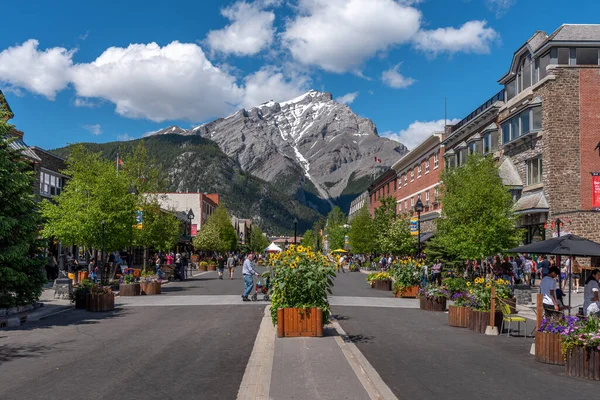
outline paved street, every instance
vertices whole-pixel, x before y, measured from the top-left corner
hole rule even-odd
[[[138,399],[191,398],[214,399],[235,399],[245,374],[268,373],[272,399],[361,399],[370,397],[356,374],[369,367],[350,362],[355,357],[343,344],[355,346],[397,398],[438,399],[470,399],[518,397],[528,399],[567,397],[571,399],[590,398],[597,393],[597,383],[565,377],[563,368],[536,363],[528,351],[534,339],[519,337],[490,337],[447,325],[447,314],[420,311],[414,299],[394,299],[391,293],[370,289],[362,273],[339,274],[331,301],[332,310],[347,335],[341,340],[334,328],[325,329],[328,337],[322,339],[304,338],[272,340],[274,330],[266,336],[266,346],[271,342],[272,350],[259,353],[271,367],[260,373],[253,363],[247,369],[267,302],[240,302],[243,281],[238,270],[235,281],[218,280],[216,272],[201,273],[186,282],[173,282],[163,286],[163,295],[117,298],[117,311],[110,313],[90,313],[79,310],[70,310],[17,328],[0,331],[0,374],[3,378],[0,399]]]

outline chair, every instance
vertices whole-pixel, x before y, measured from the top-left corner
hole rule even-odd
[[[518,323],[518,330],[520,334],[520,324],[522,321],[525,325],[525,337],[527,337],[527,319],[523,317],[511,314],[509,305],[501,301],[500,300],[500,305],[503,316],[503,319],[500,332],[503,332],[503,329],[505,322],[508,322],[507,338],[510,335],[512,322]]]

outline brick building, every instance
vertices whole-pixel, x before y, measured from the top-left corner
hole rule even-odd
[[[381,206],[381,200],[385,197],[391,196],[395,198],[395,196],[397,189],[397,179],[395,170],[391,168],[378,177],[368,190],[369,194],[369,210],[372,216],[374,215],[374,211]]]
[[[397,204],[396,213],[402,215],[415,216],[414,207],[419,197],[423,203],[425,208],[421,216],[421,234],[434,232],[435,226],[435,220],[440,217],[441,207],[439,195],[440,175],[443,168],[442,158],[444,153],[442,146],[443,132],[436,132],[429,136],[392,166],[397,178],[397,190],[394,194]]]
[[[207,220],[210,215],[212,215],[219,204],[219,194],[193,193],[156,193],[159,202],[162,208],[169,209],[173,209],[178,212],[187,212],[191,209],[194,213],[194,217],[191,222],[192,237],[196,235],[196,233]]]

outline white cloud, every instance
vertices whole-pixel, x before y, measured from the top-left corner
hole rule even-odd
[[[393,0],[298,0],[298,14],[286,24],[286,28],[282,36],[284,46],[289,49],[294,59],[305,65],[316,65],[327,71],[339,73],[358,70],[364,62],[374,56],[377,52],[385,50],[395,45],[409,42],[419,29],[421,14],[417,9]]]
[[[240,56],[253,55],[270,46],[272,42],[275,31],[273,24],[275,17],[274,12],[262,10],[262,7],[275,4],[268,3],[264,4],[239,1],[231,6],[221,10],[222,15],[231,21],[231,24],[220,30],[213,30],[208,33],[207,38],[207,42],[211,49],[215,51],[227,54],[234,54]]]
[[[286,69],[286,74],[282,69],[272,66],[264,66],[258,71],[250,75],[245,78],[245,93],[242,105],[247,108],[254,107],[271,100],[278,102],[284,101],[298,96],[309,90],[310,79],[306,75]]]
[[[345,104],[350,104],[358,97],[359,93],[358,91],[356,92],[354,92],[348,93],[342,96],[335,99],[337,102]]]
[[[386,132],[381,135],[383,136],[402,143],[410,150],[413,149],[434,132],[444,131],[445,121],[443,119],[435,121],[416,121],[412,123],[405,129],[398,132]],[[461,120],[457,119],[452,119],[445,122],[449,125],[455,124]]]
[[[446,52],[452,54],[458,52],[485,54],[490,53],[490,44],[499,38],[498,33],[492,28],[486,27],[487,21],[469,21],[464,24],[458,29],[451,27],[432,30],[422,30],[416,35],[414,43],[416,48],[425,52],[435,55]]]
[[[53,101],[58,92],[66,87],[69,81],[69,73],[74,52],[61,47],[56,47],[42,51],[38,50],[39,42],[33,38],[20,45],[8,48],[0,52],[0,81],[8,84],[16,88],[22,88],[36,94],[40,94]]]
[[[516,4],[516,0],[486,0],[488,7],[491,11],[495,12],[497,18],[499,18],[506,14],[511,7]]]
[[[145,44],[131,44],[126,48],[112,47],[103,52],[95,61],[87,64],[77,64],[72,69],[72,80],[78,96],[108,100],[116,105],[116,113],[131,118],[144,118],[158,122],[169,119],[185,119],[193,121],[200,121],[232,111],[232,104],[239,103],[244,91],[238,87],[234,77],[216,67],[208,60],[200,47],[195,44],[184,44],[176,41],[162,47],[155,43]]]
[[[77,97],[74,101],[74,105],[77,107],[84,107],[93,108],[98,106],[99,104],[89,99]]]
[[[416,82],[413,78],[406,77],[399,72],[399,70],[401,63],[394,66],[394,67],[383,72],[381,78],[384,84],[390,87],[398,89],[401,88],[405,88],[411,85]]]
[[[120,141],[127,141],[134,140],[135,138],[130,136],[129,134],[125,133],[126,134],[117,135],[117,140]]]
[[[100,124],[96,124],[92,125],[84,125],[83,128],[89,131],[91,134],[96,135],[101,135],[102,133],[102,129]]]

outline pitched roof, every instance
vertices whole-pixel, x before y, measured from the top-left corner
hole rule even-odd
[[[550,41],[600,41],[600,24],[564,24],[551,34],[548,39]]]
[[[8,146],[15,150],[19,151],[26,157],[36,162],[42,162],[41,158],[37,156],[33,150],[23,142],[23,140],[19,138],[15,138],[15,139],[10,141]]]
[[[0,89],[0,112],[3,112],[7,114],[4,116],[5,120],[13,119],[14,115],[2,91]]]

